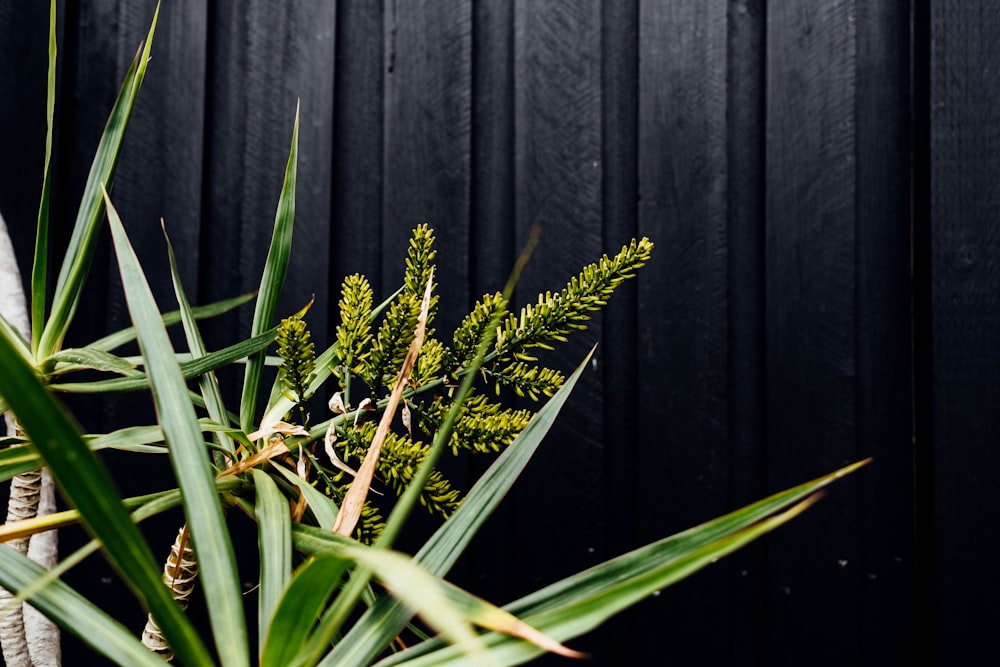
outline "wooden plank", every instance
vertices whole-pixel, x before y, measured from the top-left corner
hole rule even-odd
[[[861,455],[874,456],[875,464],[858,476],[861,546],[854,579],[861,581],[862,623],[856,643],[863,647],[865,664],[916,664],[914,612],[915,569],[913,490],[912,399],[911,327],[910,286],[910,190],[909,115],[910,106],[909,39],[909,9],[889,0],[857,4],[857,53],[856,282],[857,446]]]
[[[383,3],[350,0],[337,4],[337,52],[335,86],[336,99],[333,188],[334,221],[332,226],[330,332],[339,324],[336,302],[342,277],[360,272],[371,280],[376,299],[385,296],[389,288],[381,282],[383,165],[384,30]]]
[[[657,243],[654,258],[639,276],[639,435],[637,520],[640,541],[646,542],[687,528],[724,512],[728,508],[727,431],[727,89],[727,2],[668,2],[643,2],[640,6],[639,61],[639,232]],[[724,572],[716,568],[666,591],[644,604],[639,624],[644,656],[651,659],[668,644],[672,660],[724,664],[729,648],[714,629],[726,615]]]
[[[764,164],[765,46],[765,11],[760,2],[730,3],[727,58],[728,78],[727,174],[728,368],[728,497],[731,508],[742,507],[766,495],[765,481],[764,262],[765,191]],[[725,560],[723,573],[711,573],[715,577],[725,576],[728,590],[729,612],[726,622],[730,662],[766,664],[766,602],[767,568],[765,544],[754,544]]]
[[[161,308],[168,311],[176,308],[160,219],[164,220],[178,255],[179,271],[191,299],[196,298],[201,218],[207,11],[202,3],[178,2],[161,12],[153,44],[152,59],[129,126],[112,195]],[[122,3],[117,6],[117,30],[109,32],[106,25],[94,25],[95,32],[115,38],[120,67],[126,66],[148,30],[156,6]],[[95,265],[94,272],[106,271],[107,290],[102,305],[107,310],[103,324],[110,331],[131,325],[115,259],[109,254],[106,266]],[[102,414],[109,424],[122,424],[134,419],[137,397],[105,401]],[[101,46],[81,36],[81,43],[97,49]],[[101,294],[90,292],[95,301],[101,301]],[[92,54],[80,54],[86,63]],[[87,76],[102,76],[97,71]]]
[[[472,91],[472,2],[422,2],[390,3],[386,18],[385,143],[382,237],[383,255],[382,272],[384,288],[391,291],[402,284],[403,262],[411,230],[418,224],[427,223],[436,231],[438,256],[439,314],[434,326],[443,335],[449,334],[459,324],[469,302],[469,239]]]
[[[935,625],[938,652],[927,660],[957,664],[974,661],[991,647],[992,615],[981,604],[1000,595],[1000,578],[996,566],[1000,542],[993,518],[1000,508],[997,480],[1000,476],[1000,458],[996,453],[996,435],[1000,430],[1000,384],[996,381],[1000,368],[1000,275],[997,271],[1000,243],[995,216],[1000,193],[1000,86],[996,75],[1000,68],[1000,48],[995,37],[1000,29],[1000,7],[991,2],[938,2],[930,8],[930,121],[932,365],[934,541]]]
[[[501,289],[516,257],[514,217],[515,187],[514,148],[515,134],[514,97],[514,4],[505,0],[474,3],[473,71],[472,166],[471,200],[472,218],[470,229],[470,273],[471,295],[473,299]]]
[[[599,365],[601,371],[603,466],[604,479],[599,497],[603,504],[604,540],[603,556],[610,557],[637,546],[637,468],[635,464],[640,446],[638,419],[638,407],[643,395],[638,382],[639,361],[637,347],[633,343],[638,337],[638,291],[635,281],[621,287],[604,310]],[[601,29],[602,53],[602,242],[609,255],[638,235],[638,151],[639,1],[629,1],[602,4]],[[606,662],[613,660],[619,664],[649,664],[642,651],[649,643],[641,643],[637,621],[642,612],[632,611],[614,619],[597,634],[594,651]]]
[[[604,250],[601,229],[602,200],[601,2],[567,0],[541,3],[523,1],[515,3],[514,61],[515,73],[515,185],[516,247],[522,247],[533,225],[541,227],[541,241],[517,291],[517,305],[534,300],[539,292],[560,290],[585,264],[596,260]],[[510,596],[528,591],[596,563],[606,554],[602,536],[606,524],[599,492],[605,481],[600,373],[595,371],[583,376],[555,426],[510,497],[517,522],[510,540],[515,586]],[[574,368],[601,335],[601,317],[595,317],[588,331],[577,333],[554,353],[539,356],[544,364],[564,369]],[[579,650],[592,650],[588,640],[573,641]]]
[[[769,490],[775,491],[833,469],[859,457],[857,444],[856,275],[856,41],[857,7],[851,0],[822,3],[769,6],[767,42],[767,226],[766,243],[767,465]],[[805,654],[815,664],[859,664],[863,651],[857,640],[862,619],[854,611],[861,603],[859,520],[857,478],[841,483],[820,506],[770,538],[769,664],[798,664]]]
[[[257,288],[268,248],[288,152],[297,99],[301,99],[301,115],[293,256],[276,317],[284,317],[305,305],[314,293],[320,297],[306,318],[315,341],[329,341],[326,287],[329,283],[330,222],[331,216],[330,178],[333,138],[333,80],[335,12],[330,2],[303,3],[235,2],[212,3],[209,16],[210,63],[208,91],[208,119],[205,131],[207,171],[204,213],[207,230],[202,238],[200,283],[201,301],[216,300]],[[238,328],[217,329],[217,335],[230,341],[249,332],[252,308],[240,312]]]
[[[471,211],[469,249],[469,296],[473,299],[501,290],[516,260],[514,213],[515,202],[514,25],[514,3],[504,0],[473,3],[472,73]],[[510,601],[514,575],[510,567],[510,547],[506,538],[516,527],[516,518],[511,503],[502,503],[463,557],[455,571],[457,580],[486,599],[497,602]],[[484,469],[485,460],[469,461],[465,471],[466,480],[474,479]]]
[[[29,283],[42,179],[46,125],[45,115],[48,19],[48,6],[40,3],[5,3],[0,6],[0,209],[6,221],[25,286]]]

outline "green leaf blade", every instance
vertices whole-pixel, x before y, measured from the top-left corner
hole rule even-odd
[[[144,44],[128,70],[98,146],[84,190],[75,224],[56,284],[52,310],[43,330],[37,346],[38,357],[48,357],[60,347],[75,312],[90,265],[104,213],[104,201],[102,192],[113,180],[125,134],[137,96],[145,75],[159,12],[158,4]]]
[[[505,610],[517,614],[526,622],[559,641],[564,641],[588,632],[631,605],[709,565],[796,517],[816,500],[820,489],[865,464],[861,462],[780,493],[712,521],[637,549],[546,587],[507,606]],[[377,663],[381,667],[403,664],[411,667],[457,665],[462,664],[462,656],[438,641],[425,644]],[[493,634],[485,637],[491,653],[504,665],[520,664],[538,655],[537,648],[505,636]]]
[[[339,583],[350,562],[340,557],[323,556],[311,559],[297,571],[275,611],[262,651],[261,667],[286,667],[293,663],[295,657],[303,647],[316,620],[322,613],[327,601]]]
[[[181,281],[173,247],[164,227],[163,232],[167,243],[168,257],[173,285],[189,350],[195,359],[202,358],[208,354]],[[213,371],[209,369],[199,380],[200,390],[210,417],[220,424],[228,426],[228,418],[218,381]],[[223,450],[229,453],[236,452],[232,438],[220,431],[217,437]]]
[[[160,571],[149,548],[123,506],[112,478],[80,435],[72,419],[43,385],[34,368],[25,361],[7,334],[0,329],[0,373],[4,378],[0,391],[38,452],[42,455],[66,498],[81,514],[90,532],[103,543],[110,559],[129,584],[161,622],[161,627],[179,657],[187,664],[208,664],[210,657],[190,623],[171,598],[160,578]]]
[[[297,107],[293,128],[291,145],[276,213],[273,234],[258,294],[250,336],[256,336],[270,327],[276,309],[279,294],[284,282],[290,257],[295,207],[299,121],[299,111]],[[240,411],[240,426],[248,433],[254,430],[254,416],[265,355],[261,352],[250,357],[246,367]]]
[[[170,460],[185,501],[185,514],[197,556],[214,638],[223,665],[242,667],[250,664],[246,625],[243,615],[241,590],[233,547],[225,524],[210,462],[199,428],[198,421],[172,347],[150,289],[115,208],[105,194],[107,212],[129,312],[138,334],[139,345],[145,360],[159,420],[169,446]]]
[[[541,443],[589,362],[589,354],[560,389],[539,411],[520,435],[493,464],[470,491],[452,517],[441,526],[414,557],[433,574],[443,575],[448,571],[515,481]],[[412,614],[408,609],[395,600],[384,597],[378,601],[351,629],[319,665],[327,667],[366,666],[378,656],[381,651],[405,626]]]
[[[260,586],[258,600],[258,612],[260,648],[262,654],[269,626],[291,576],[292,565],[291,520],[287,499],[282,495],[277,486],[268,474],[258,469],[252,469],[257,498],[255,510],[258,527],[258,536],[260,552]]]
[[[48,240],[49,215],[51,192],[51,160],[53,139],[57,60],[56,15],[56,1],[51,0],[50,7],[46,109],[46,120],[47,124],[42,189],[36,231],[36,239],[31,278],[31,343],[33,352],[37,352],[45,322],[47,302]]]
[[[162,667],[163,662],[140,643],[133,633],[106,614],[83,596],[61,582],[55,581],[36,593],[30,603],[103,656],[122,666],[153,667]],[[10,590],[19,590],[28,587],[38,578],[46,575],[47,571],[4,544],[0,549],[0,584]]]
[[[253,292],[201,306],[196,306],[191,309],[192,314],[196,320],[206,319],[222,315],[250,301],[257,295]],[[103,337],[87,345],[88,348],[109,352],[135,340],[136,334],[134,327],[128,327]],[[168,312],[163,315],[163,322],[165,326],[171,326],[181,322],[182,318],[180,310]]]

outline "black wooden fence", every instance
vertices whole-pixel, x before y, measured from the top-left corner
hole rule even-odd
[[[160,216],[180,249],[183,278],[202,303],[255,288],[266,250],[297,97],[303,106],[295,262],[287,283],[284,313],[317,296],[308,320],[317,340],[328,340],[341,276],[364,271],[380,295],[397,286],[409,228],[428,221],[439,233],[442,330],[449,331],[474,298],[501,285],[532,225],[543,227],[542,244],[523,281],[522,296],[559,287],[585,263],[641,234],[657,242],[654,260],[552,363],[569,370],[595,341],[600,353],[528,474],[455,573],[457,580],[498,603],[638,545],[866,456],[875,464],[837,485],[820,505],[777,534],[643,603],[607,629],[573,644],[595,653],[597,664],[873,665],[962,664],[992,653],[1000,553],[1000,460],[994,440],[1000,431],[1000,228],[992,218],[1000,194],[1000,6],[990,0],[436,0],[252,2],[165,2],[150,67],[113,194],[128,229],[169,305]],[[65,238],[86,169],[117,86],[152,15],[152,2],[101,1],[63,4],[53,233]],[[0,1],[0,202],[27,272],[42,167],[46,3]],[[126,321],[123,299],[104,249],[78,336],[95,336]],[[93,596],[111,590],[99,561],[72,575]],[[230,342],[249,329],[249,312],[210,329],[214,342]],[[122,408],[108,403],[93,428],[114,422]]]

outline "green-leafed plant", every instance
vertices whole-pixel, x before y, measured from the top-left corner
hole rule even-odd
[[[377,307],[370,284],[360,274],[343,280],[335,340],[318,355],[305,322],[306,308],[275,325],[277,300],[291,256],[297,156],[298,114],[249,338],[210,354],[203,343],[196,318],[221,312],[236,302],[192,309],[178,276],[173,252],[167,243],[178,312],[162,316],[108,193],[123,133],[148,60],[156,19],[133,64],[98,151],[50,308],[46,301],[48,171],[43,192],[32,284],[32,335],[29,343],[0,318],[0,397],[24,431],[0,455],[3,479],[47,465],[72,510],[5,525],[0,539],[7,540],[82,521],[94,539],[47,572],[7,545],[0,547],[0,582],[105,656],[121,665],[161,664],[171,654],[182,664],[242,666],[520,664],[545,651],[578,656],[563,644],[624,609],[788,521],[814,502],[823,487],[862,464],[856,464],[557,582],[502,609],[450,584],[443,578],[527,464],[566,401],[590,357],[568,376],[540,365],[533,352],[562,342],[649,258],[653,245],[644,238],[586,268],[559,293],[543,295],[514,315],[509,298],[526,255],[503,291],[483,297],[447,341],[436,337],[432,326],[437,312],[433,232],[423,225],[413,230],[402,287]],[[107,218],[133,328],[80,348],[64,349],[65,333],[79,300],[98,228]],[[151,615],[142,640],[58,579],[59,575],[97,548],[103,551]],[[83,435],[56,392],[107,392],[150,391],[157,408],[158,424],[135,424],[106,435]],[[108,447],[134,448],[169,457],[177,489],[123,500],[96,451]],[[237,570],[237,553],[225,520],[226,512],[241,512],[257,523],[260,567],[257,620],[259,646],[251,649]],[[135,523],[179,505],[186,516],[165,566],[160,568]],[[465,494],[445,479],[436,465],[444,453],[499,454]],[[391,549],[402,527],[418,503],[445,519],[413,557]],[[241,402],[235,415],[224,402],[213,370],[241,359],[245,365]],[[209,612],[211,641],[192,625],[183,610],[196,578]],[[548,398],[538,411],[508,408],[489,396],[507,389],[535,400]],[[172,321],[182,324],[187,352],[175,352],[165,329]],[[73,383],[70,372],[84,368],[106,372],[113,377]],[[141,355],[131,359],[114,353],[127,340],[138,340]],[[328,409],[313,424],[310,398],[329,398]],[[367,497],[374,483],[390,491],[379,504]],[[276,369],[266,402],[261,394],[268,365]]]

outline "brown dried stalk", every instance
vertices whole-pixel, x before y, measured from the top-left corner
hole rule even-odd
[[[371,444],[361,465],[342,503],[332,530],[347,537],[351,535],[359,519],[372,482],[380,453],[403,392],[408,385],[413,368],[423,343],[429,309],[433,277],[433,269],[426,286],[421,305],[414,337],[401,367],[394,387]]]

